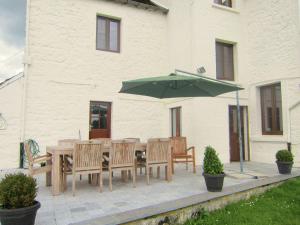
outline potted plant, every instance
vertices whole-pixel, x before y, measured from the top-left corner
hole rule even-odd
[[[16,174],[10,174],[6,175],[4,179],[0,183],[0,220],[2,225],[34,225],[37,211],[40,207],[40,203],[37,201],[35,199],[37,192],[37,187],[36,180],[33,178],[21,173]]]
[[[216,153],[215,149],[210,146],[207,146],[205,150],[204,160],[203,165],[203,170],[204,170],[203,174],[207,188],[208,191],[213,192],[217,192],[222,191],[224,179],[225,175],[223,169],[223,165],[220,160],[217,153]]]
[[[277,161],[276,161],[278,168],[280,174],[290,174],[292,169],[293,163],[293,155],[290,151],[286,150],[280,150],[276,153],[276,157]]]

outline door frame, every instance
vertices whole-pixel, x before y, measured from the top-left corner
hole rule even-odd
[[[91,139],[90,135],[91,129],[90,130],[91,120],[91,113],[90,106],[91,108],[91,103],[103,103],[108,104],[110,105],[109,109],[110,107],[109,113],[110,111],[109,116],[109,123],[108,134],[109,138],[111,138],[111,134],[112,122],[112,102],[107,101],[91,100],[89,102],[89,118],[88,122],[89,121],[88,125],[89,135],[89,139]]]
[[[249,123],[249,117],[248,106],[246,105],[240,105],[240,108],[243,108],[243,115],[240,115],[243,117],[244,127],[244,137],[243,135],[244,142],[244,146],[243,150],[244,154],[243,155],[244,157],[244,161],[249,161],[251,160],[250,155],[250,146]],[[228,121],[229,139],[229,148],[230,162],[235,162],[231,160],[231,140],[230,119],[230,108],[233,107],[237,108],[237,106],[235,105],[228,105]],[[247,150],[246,148],[247,146]]]

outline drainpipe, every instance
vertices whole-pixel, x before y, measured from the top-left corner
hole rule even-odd
[[[239,141],[240,157],[240,172],[243,173],[243,150],[242,139],[241,120],[240,110],[239,95],[239,91],[236,91],[236,95],[237,109],[237,119],[238,127]]]
[[[21,142],[24,142],[25,140],[25,134],[26,114],[26,109],[27,97],[27,93],[28,73],[28,68],[30,64],[29,42],[29,28],[30,18],[29,20],[30,14],[30,0],[27,0],[26,17],[26,34],[25,41],[24,60],[24,80],[23,89],[22,108],[22,112],[21,119],[22,117],[21,126],[21,138],[20,136]]]

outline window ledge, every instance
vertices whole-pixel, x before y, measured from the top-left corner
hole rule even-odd
[[[286,136],[280,135],[261,135],[257,136],[251,136],[250,139],[251,142],[271,142],[282,143],[286,143],[288,141]]]
[[[212,3],[212,7],[215,8],[216,8],[230,12],[238,14],[241,13],[239,11],[233,8],[221,5],[214,3]]]

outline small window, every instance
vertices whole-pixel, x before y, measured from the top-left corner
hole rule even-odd
[[[96,49],[99,50],[116,52],[120,52],[120,20],[113,19],[101,16],[97,16],[97,26],[96,45]]]
[[[277,84],[265,86],[260,88],[261,96],[261,106],[262,128],[262,134],[267,135],[282,135],[283,133],[282,122],[282,106],[281,91],[281,87],[280,83]]]
[[[224,80],[234,81],[234,64],[233,49],[233,45],[231,44],[224,43],[220,42],[216,42],[216,74],[217,79]]]
[[[214,3],[225,6],[233,8],[232,7],[232,0],[214,0]]]
[[[181,107],[177,107],[175,108],[171,108],[171,133],[172,137],[177,137],[181,136]]]

